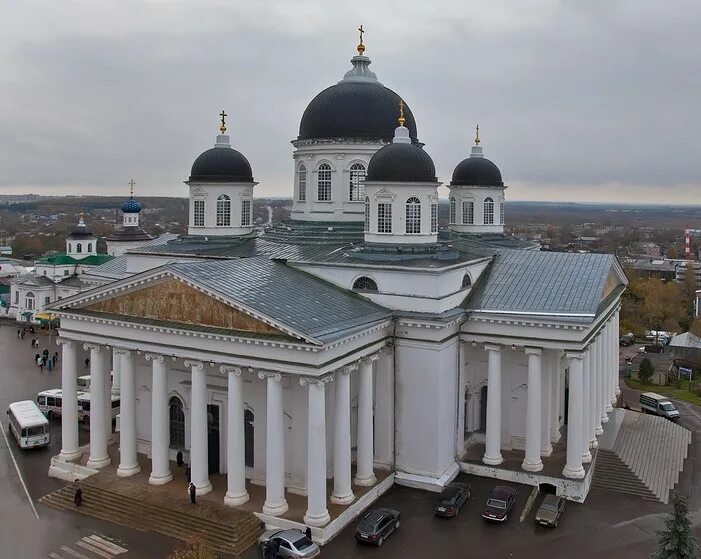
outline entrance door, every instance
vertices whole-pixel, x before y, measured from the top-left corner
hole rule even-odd
[[[219,405],[207,405],[208,429],[208,474],[219,473],[220,458],[219,439],[220,422]]]
[[[487,414],[487,400],[488,386],[482,386],[480,393],[480,421],[479,432],[486,432]]]

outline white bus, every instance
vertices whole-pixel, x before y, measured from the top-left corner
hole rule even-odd
[[[50,421],[55,417],[60,417],[62,409],[62,389],[50,389],[38,393],[37,398],[37,403],[40,409]]]
[[[89,425],[90,419],[90,403],[91,396],[90,392],[78,392],[78,411],[79,421]],[[111,416],[113,420],[120,412],[120,399],[119,395],[112,393],[111,396]]]
[[[23,449],[49,445],[50,440],[49,421],[43,414],[35,402],[29,400],[11,403],[7,412],[9,420],[9,425],[10,431],[15,437],[18,443],[19,447]]]
[[[91,375],[82,375],[77,378],[77,382],[78,390],[86,392],[90,392]],[[110,383],[113,383],[114,376],[111,372],[110,377]]]

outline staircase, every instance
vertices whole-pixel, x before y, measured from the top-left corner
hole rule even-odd
[[[646,499],[657,500],[656,496],[647,487],[632,471],[614,452],[600,449],[597,453],[594,474],[592,480],[591,486],[597,488],[627,494],[639,496]]]
[[[82,484],[83,502],[79,508],[74,506],[75,485],[71,484],[41,498],[40,502],[47,506],[60,510],[70,510],[142,531],[152,531],[175,539],[187,540],[198,534],[203,534],[205,540],[212,550],[238,556],[255,543],[262,532],[261,523],[252,513],[239,511],[232,523],[224,523],[195,515],[147,503],[95,486]]]

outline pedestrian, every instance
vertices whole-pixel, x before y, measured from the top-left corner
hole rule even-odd
[[[37,353],[34,357],[34,364],[38,364],[40,356],[41,355]]]
[[[17,331],[17,337],[20,338],[21,338],[21,331],[19,328]]]
[[[191,469],[189,465],[186,468],[185,473],[188,484],[191,480]]]
[[[43,360],[41,357],[38,364],[40,369],[40,372],[43,372],[44,364]]]
[[[90,359],[86,357],[85,362],[85,366],[86,370],[88,367],[89,369]]]
[[[20,339],[24,339],[25,334],[25,330],[23,327],[22,332],[20,337],[22,338]]]
[[[182,467],[184,462],[183,459],[183,455],[182,450],[178,450],[177,454],[176,455],[176,461],[177,467]]]
[[[58,361],[59,356],[58,351],[55,351],[54,356],[54,365],[56,361]]]
[[[47,359],[49,354],[49,353],[48,349],[45,348],[42,353]],[[38,344],[38,337],[37,339],[37,346]]]
[[[196,503],[196,488],[194,483],[190,482],[188,486],[188,489],[190,497],[191,503],[194,504]]]
[[[278,540],[270,540],[266,546],[266,550],[264,555],[265,559],[277,559],[279,550],[280,544]]]
[[[51,372],[53,367],[52,364],[53,364],[53,360],[50,358],[46,360],[46,363],[48,367],[48,371]]]
[[[82,502],[82,490],[79,485],[77,485],[77,486],[74,497],[74,503],[76,507],[77,507],[81,506]],[[79,480],[75,480],[76,484],[80,483],[79,482]]]
[[[55,354],[54,354],[51,359],[53,367],[55,368],[57,359],[57,355]]]
[[[310,541],[312,538],[311,527],[307,526],[306,527],[305,531],[305,535]]]

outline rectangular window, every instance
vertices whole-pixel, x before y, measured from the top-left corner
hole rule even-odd
[[[366,197],[364,207],[364,231],[368,232],[370,229],[370,203],[369,198]]]
[[[321,164],[317,172],[318,173],[317,180],[317,201],[331,201],[331,167],[327,164]]]
[[[406,205],[406,226],[405,230],[407,234],[420,234],[421,230],[421,206],[419,200],[415,198],[411,198]]]
[[[70,271],[67,269],[65,269],[64,272],[64,276],[66,276],[70,275]]]
[[[305,169],[307,168],[301,167],[298,173],[298,201],[306,201],[306,178],[307,174]]]
[[[50,296],[46,296],[44,300],[44,304],[46,305],[50,304],[51,300]]]
[[[378,233],[392,233],[392,208],[391,203],[378,203]]]
[[[251,200],[242,200],[241,219],[241,226],[249,226],[251,223]]]
[[[431,205],[431,233],[436,233],[438,230],[438,208],[437,204],[433,203]]]
[[[463,202],[463,216],[462,220],[463,224],[474,224],[474,201]]]
[[[353,164],[350,170],[350,185],[349,197],[350,201],[363,201],[365,196],[364,189],[364,180],[366,173],[364,166],[361,164]]]
[[[14,302],[16,305],[19,304],[19,290],[17,290],[16,292],[15,290],[15,295]]]
[[[456,222],[456,202],[454,198],[450,198],[450,211],[449,220],[451,224],[457,223]]]
[[[194,200],[194,205],[193,226],[198,227],[203,227],[205,219],[205,200]]]
[[[25,305],[27,310],[34,310],[34,299],[29,297],[27,297],[26,300],[26,305]]]
[[[504,224],[504,203],[503,201],[499,203],[500,209],[500,224]]]

